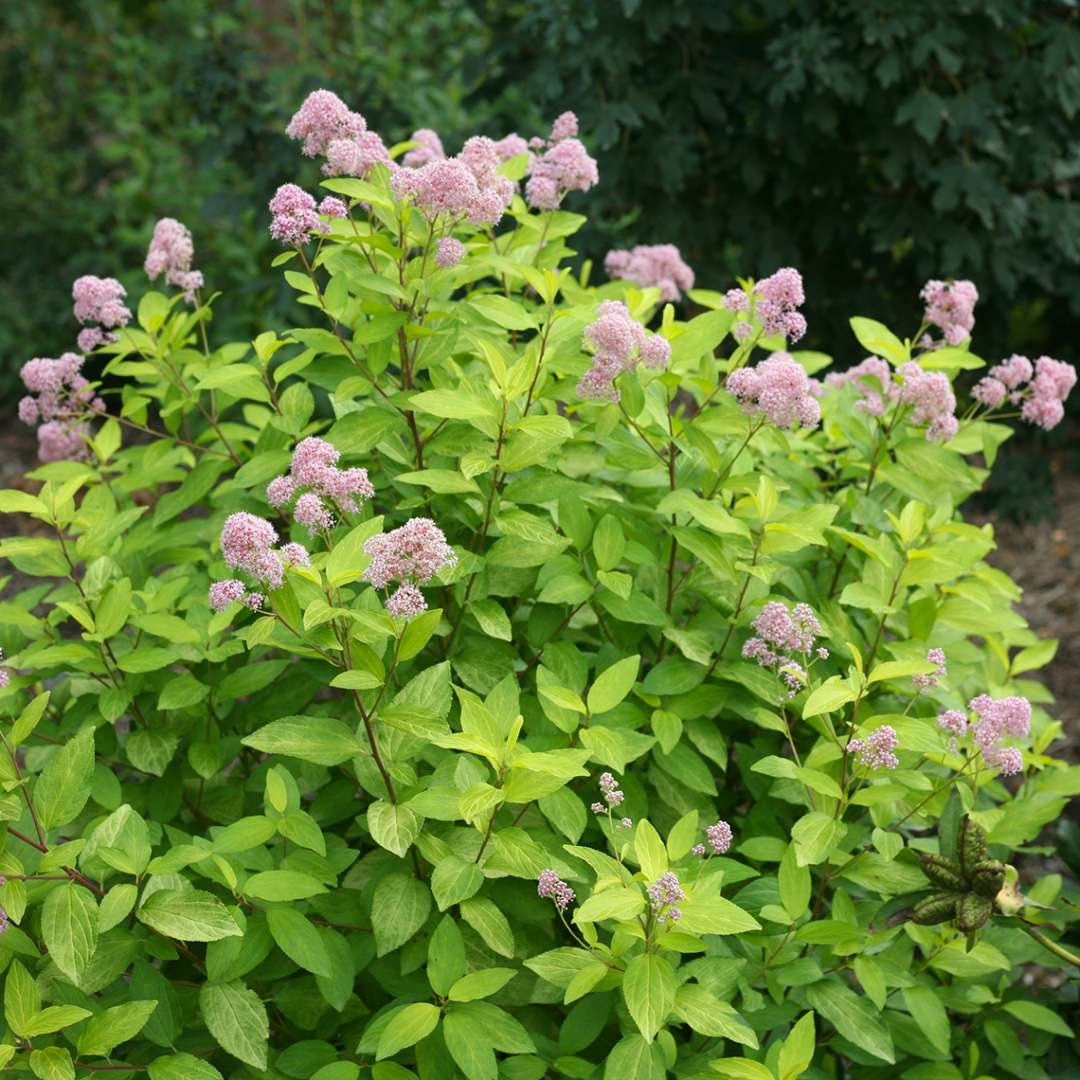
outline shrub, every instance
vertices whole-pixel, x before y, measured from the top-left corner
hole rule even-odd
[[[339,98],[319,91],[288,127],[326,167],[325,198],[286,183],[270,203],[280,267],[313,325],[212,346],[212,305],[191,233],[176,220],[156,228],[146,270],[167,288],[132,300],[108,277],[75,282],[75,312],[102,379],[87,380],[81,353],[28,361],[20,417],[39,426],[38,490],[0,492],[23,532],[0,542],[17,575],[4,606],[2,884],[5,1036],[0,1058],[47,1078],[144,1069],[153,1080],[231,1076],[425,1078],[871,1075],[896,1066],[907,1076],[1041,1075],[1049,1054],[1073,1068],[1053,975],[1080,961],[1060,940],[1074,916],[1059,876],[1042,872],[1025,897],[1014,864],[1078,790],[1077,770],[1048,754],[1059,730],[1031,673],[1053,656],[1013,610],[1017,587],[984,561],[994,537],[958,514],[1011,432],[1004,409],[1052,427],[1076,376],[1066,364],[1014,357],[990,370],[959,409],[951,376],[984,367],[970,347],[975,291],[970,282],[928,282],[923,325],[903,340],[870,318],[851,322],[869,357],[855,372],[816,381],[830,358],[787,348],[802,332],[803,279],[791,267],[723,291],[693,290],[701,315],[679,317],[689,269],[668,249],[619,254],[604,285],[567,271],[568,240],[586,221],[562,202],[599,179],[568,113],[545,139],[471,140],[449,159],[426,136],[388,149]]]

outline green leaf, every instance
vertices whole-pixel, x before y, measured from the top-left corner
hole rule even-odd
[[[40,1009],[41,1001],[35,980],[31,977],[19,960],[13,960],[8,968],[5,982],[4,1005],[4,1013],[7,1024],[16,1035],[28,1037],[30,1024]]]
[[[424,820],[407,807],[390,803],[381,800],[377,800],[369,805],[367,819],[372,838],[382,847],[400,857],[404,856],[420,832]]]
[[[292,908],[271,908],[266,912],[267,924],[274,940],[283,953],[301,968],[316,975],[330,978],[333,973],[331,959],[319,932],[303,914]]]
[[[753,1030],[731,1006],[721,1001],[704,986],[688,982],[678,987],[673,1008],[676,1015],[698,1033],[709,1036],[726,1038],[754,1049],[758,1048],[758,1040]]]
[[[32,1037],[64,1030],[78,1023],[92,1015],[90,1011],[83,1008],[71,1005],[50,1006],[37,1013],[24,1028],[24,1034],[28,1037]]]
[[[431,909],[431,892],[426,884],[409,875],[395,872],[382,878],[376,886],[373,899],[371,920],[374,933],[378,956],[385,955],[411,939],[425,923]]]
[[[454,983],[464,974],[466,963],[464,943],[459,929],[452,916],[446,915],[439,923],[431,937],[428,948],[427,978],[432,988],[440,997],[445,997]]]
[[[667,1075],[663,1051],[660,1045],[645,1039],[640,1034],[634,1033],[623,1037],[615,1044],[606,1060],[604,1075],[604,1080],[663,1080]]]
[[[779,1080],[797,1080],[811,1065],[815,1052],[816,1042],[814,1014],[812,1011],[803,1015],[787,1035],[781,1047],[777,1067]]]
[[[575,909],[573,919],[578,924],[598,922],[607,919],[626,921],[634,918],[645,909],[645,899],[639,887],[624,888],[617,887],[604,889],[594,893]]]
[[[491,968],[461,976],[449,990],[449,999],[453,1001],[466,1002],[485,998],[499,991],[517,974],[516,970],[508,968]]]
[[[665,1022],[675,1003],[676,983],[674,972],[666,959],[653,953],[633,957],[627,964],[623,978],[622,991],[627,1008],[644,1038],[651,1043]]]
[[[221,1073],[212,1065],[202,1059],[186,1053],[158,1057],[146,1067],[150,1080],[223,1080]]]
[[[535,318],[519,303],[502,296],[492,295],[480,295],[470,298],[469,305],[487,319],[506,329],[515,330],[535,329],[537,325]]]
[[[410,620],[402,634],[398,654],[399,661],[408,660],[419,654],[421,650],[425,647],[438,627],[442,616],[442,609],[437,608],[426,611]]]
[[[743,1058],[723,1058],[710,1061],[710,1068],[727,1080],[776,1080],[775,1076],[765,1065],[751,1059]]]
[[[90,962],[97,946],[98,930],[98,909],[92,894],[86,889],[73,883],[59,886],[50,892],[42,906],[41,919],[42,935],[51,959],[63,973],[76,983]]]
[[[902,988],[904,1001],[911,1015],[931,1046],[941,1054],[947,1055],[949,1051],[951,1030],[947,1012],[934,989],[923,985],[914,985]]]
[[[93,1055],[108,1056],[113,1048],[135,1037],[143,1028],[158,1005],[157,1001],[133,1001],[106,1009],[92,1018],[83,1029],[78,1038],[78,1055]]]
[[[427,1003],[414,1003],[404,1006],[396,1011],[380,1035],[376,1056],[377,1061],[392,1056],[401,1050],[414,1045],[433,1031],[439,1025],[440,1011],[437,1006]]]
[[[835,711],[856,698],[857,692],[847,679],[839,676],[832,676],[810,693],[804,705],[802,714],[804,719]]]
[[[38,778],[32,795],[42,827],[47,830],[68,823],[78,816],[90,795],[94,766],[94,736],[92,728],[86,727],[81,730],[62,747],[52,754]]]
[[[900,340],[884,324],[871,319],[855,316],[849,320],[852,329],[859,343],[870,352],[885,358],[895,365],[899,365],[910,359],[909,351]]]
[[[327,891],[325,886],[318,880],[310,875],[301,872],[288,870],[275,870],[256,873],[247,879],[242,888],[245,895],[260,900],[285,902],[309,898]]]
[[[808,910],[812,886],[811,875],[808,866],[798,864],[796,844],[788,844],[778,870],[778,882],[782,906],[790,919],[795,920]]]
[[[755,918],[732,902],[723,897],[711,895],[691,896],[680,904],[682,916],[678,924],[679,931],[690,934],[732,934],[761,929],[760,925]]]
[[[268,1066],[269,1024],[266,1009],[258,995],[239,980],[225,984],[206,983],[199,991],[199,1005],[200,1013],[210,1034],[224,1050],[242,1062],[264,1071]]]
[[[848,987],[834,978],[809,985],[805,992],[811,1006],[845,1038],[873,1056],[891,1064],[896,1061],[891,1034],[871,1004],[858,996]]]
[[[482,871],[474,862],[465,860],[454,855],[447,855],[436,864],[431,876],[431,889],[437,904],[439,911],[444,911],[456,903],[460,903],[475,895],[483,885],[484,877]]]
[[[443,1022],[442,1033],[451,1056],[463,1074],[473,1080],[496,1080],[498,1072],[490,1036],[482,1021],[459,1008],[448,1011]]]
[[[799,866],[816,865],[826,860],[831,852],[846,834],[846,826],[835,818],[819,811],[811,811],[798,820],[792,828],[791,835],[796,847],[796,859]]]
[[[183,941],[209,942],[235,936],[243,936],[243,932],[220,900],[211,893],[193,889],[180,890],[164,889],[152,893],[137,911],[139,921],[165,935]]]
[[[513,931],[506,917],[492,901],[483,897],[473,897],[462,902],[459,909],[461,916],[494,952],[505,957],[512,958],[515,952]]]
[[[266,753],[283,755],[325,766],[338,765],[361,753],[364,749],[355,734],[343,722],[327,717],[290,716],[274,721],[241,740],[244,745]]]
[[[653,882],[668,869],[668,859],[667,850],[657,831],[646,818],[637,823],[634,838],[634,849],[641,870],[648,882]]]
[[[592,540],[592,549],[599,571],[612,571],[622,559],[626,544],[621,524],[615,516],[606,513],[595,528]]]
[[[1035,1002],[1022,1000],[1004,1002],[1003,1009],[1028,1027],[1069,1038],[1075,1037],[1073,1031],[1056,1012]]]
[[[50,1047],[43,1050],[33,1050],[30,1054],[29,1061],[30,1069],[39,1080],[75,1080],[75,1071],[69,1050],[59,1047]]]
[[[594,715],[602,714],[614,708],[627,696],[636,681],[640,663],[640,655],[634,655],[618,661],[598,675],[588,693],[587,701],[589,712]]]

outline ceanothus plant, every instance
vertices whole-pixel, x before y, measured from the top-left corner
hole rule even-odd
[[[40,426],[36,490],[0,492],[0,509],[25,516],[0,549],[17,574],[4,579],[0,837],[4,1068],[48,1079],[146,1073],[153,1080],[259,1077],[335,1080],[745,1077],[1045,1075],[1040,1059],[1072,1062],[1051,976],[1080,962],[1060,940],[1076,910],[1058,875],[1043,873],[1025,897],[1014,862],[1080,789],[1080,771],[1047,753],[1060,731],[1031,672],[1053,656],[1013,609],[1017,587],[985,562],[994,535],[959,516],[1011,431],[1004,418],[1053,425],[1076,374],[1051,358],[1005,360],[959,406],[953,376],[984,367],[969,348],[977,293],[969,282],[930,282],[922,326],[905,340],[868,318],[851,320],[868,360],[820,384],[829,356],[788,350],[804,331],[802,277],[791,267],[723,291],[705,291],[669,244],[613,253],[605,284],[568,270],[568,238],[586,222],[563,203],[599,180],[569,112],[541,139],[472,137],[454,157],[429,130],[389,149],[339,97],[316,91],[288,125],[307,156],[324,159],[323,199],[290,182],[273,197],[270,222],[301,326],[214,346],[211,307],[187,227],[166,218],[156,228],[145,269],[171,292],[148,291],[131,310],[117,282],[88,276],[74,283],[81,352],[26,363],[20,418]]]

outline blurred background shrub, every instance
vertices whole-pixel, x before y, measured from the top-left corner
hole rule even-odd
[[[1080,144],[1080,11],[1074,3],[1046,4],[1023,0],[758,0],[751,4],[708,0],[406,0],[46,0],[3,7],[0,136],[10,246],[0,289],[0,393],[10,394],[22,360],[73,347],[69,284],[80,273],[111,274],[136,287],[154,220],[166,214],[190,223],[210,288],[224,290],[216,332],[238,338],[289,324],[288,299],[269,269],[266,202],[286,179],[314,186],[318,167],[300,157],[281,129],[307,91],[325,84],[364,114],[390,145],[421,125],[436,128],[452,153],[468,134],[541,133],[556,113],[573,108],[600,167],[601,185],[586,197],[594,224],[582,239],[582,254],[599,260],[610,247],[671,241],[679,245],[704,286],[725,289],[737,273],[761,276],[786,263],[799,266],[808,282],[809,347],[835,351],[841,365],[861,358],[844,322],[850,311],[864,312],[912,334],[920,314],[917,292],[927,277],[971,277],[981,290],[975,349],[993,362],[1011,350],[1075,360],[1080,294]]]

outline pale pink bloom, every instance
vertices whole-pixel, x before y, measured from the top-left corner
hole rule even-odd
[[[638,245],[631,249],[610,251],[605,258],[605,269],[610,277],[629,280],[641,287],[656,287],[660,289],[661,299],[672,301],[680,300],[681,292],[691,289],[694,283],[694,273],[683,260],[677,246],[670,244]]]
[[[162,218],[156,224],[144,263],[144,270],[151,281],[155,280],[163,274],[166,282],[182,291],[188,304],[195,302],[195,292],[204,285],[202,273],[191,269],[194,252],[192,236],[190,230],[180,222],[171,218]]]
[[[1006,360],[990,369],[989,375],[999,381],[1009,389],[1016,389],[1032,378],[1034,371],[1032,363],[1028,358],[1018,354],[1014,354]]]
[[[526,185],[526,199],[534,209],[556,209],[565,194],[571,191],[587,191],[598,182],[597,164],[577,138],[568,137],[549,145],[546,151],[533,162],[531,175]]]
[[[85,353],[91,352],[101,344],[109,344],[117,340],[116,335],[102,330],[98,326],[84,328],[77,336],[77,345],[80,350]]]
[[[437,266],[444,269],[453,267],[459,263],[466,253],[465,244],[453,237],[444,237],[438,241],[435,261]]]
[[[312,234],[319,234],[324,227],[316,210],[316,201],[313,197],[295,184],[288,183],[279,187],[269,206],[272,216],[270,234],[274,239],[296,246],[306,243]]]
[[[318,208],[320,214],[327,217],[338,219],[344,219],[348,217],[348,208],[346,203],[342,200],[333,196],[326,196],[320,202]]]
[[[374,131],[365,131],[353,137],[333,139],[325,150],[326,161],[322,168],[324,174],[331,177],[344,176],[363,178],[377,165],[382,165],[395,172],[398,166],[391,158],[382,138]]]
[[[304,526],[313,534],[318,531],[326,531],[332,528],[334,524],[334,516],[326,507],[318,495],[310,491],[299,496],[294,507],[294,518],[297,523]]]
[[[309,552],[302,544],[294,542],[283,544],[280,550],[281,556],[287,565],[301,567],[308,567],[311,565]]]
[[[938,715],[938,723],[941,728],[955,737],[962,737],[967,733],[968,727],[967,719],[964,713],[957,710],[946,710]]]
[[[501,162],[509,160],[529,151],[529,146],[525,139],[515,133],[511,133],[494,142],[494,148]]]
[[[794,268],[784,267],[754,285],[754,312],[760,320],[765,335],[782,334],[792,342],[798,341],[806,332],[806,319],[796,310],[806,301],[801,274]]]
[[[106,328],[126,326],[131,318],[131,312],[123,303],[127,290],[114,278],[99,278],[92,275],[84,275],[73,282],[74,316],[81,324],[97,323]]]
[[[217,612],[225,611],[233,602],[242,602],[247,590],[243,582],[237,579],[228,579],[212,583],[209,589],[209,603],[213,610]]]
[[[575,113],[571,111],[565,111],[556,118],[552,125],[548,142],[554,144],[566,139],[578,136],[578,119]]]
[[[931,648],[927,654],[927,661],[935,665],[935,671],[931,673],[914,675],[912,681],[917,690],[923,692],[935,688],[941,679],[945,677],[947,673],[946,655],[941,648]]]
[[[220,546],[225,564],[233,568],[244,570],[254,578],[267,584],[272,588],[278,588],[282,584],[283,574],[279,555],[273,549],[278,539],[277,531],[267,520],[246,512],[236,512],[228,517],[224,523],[220,539]]]
[[[420,589],[410,582],[403,582],[397,589],[385,602],[386,609],[392,614],[401,618],[409,619],[427,610],[426,601]]]
[[[932,441],[946,441],[955,435],[958,429],[958,422],[954,416],[956,400],[948,378],[943,372],[926,372],[915,361],[909,361],[899,367],[899,374],[903,381],[899,392],[900,402],[912,407],[911,421],[918,425],[928,424],[926,438]]]
[[[735,396],[745,411],[751,414],[762,413],[776,428],[789,429],[797,421],[805,427],[816,427],[820,420],[820,407],[811,390],[809,378],[804,368],[785,352],[774,352],[753,368],[746,367],[738,369],[729,376],[725,388]]]
[[[89,427],[82,423],[69,424],[59,421],[50,421],[41,425],[37,430],[39,460],[45,463],[63,460],[87,460],[89,456],[89,449],[87,444],[91,434]]]
[[[872,769],[895,769],[899,764],[899,760],[894,751],[900,744],[895,728],[884,724],[864,739],[856,738],[849,740],[847,747],[848,752],[856,755],[858,763]]]
[[[630,370],[640,361],[650,368],[663,368],[670,357],[670,344],[659,335],[648,336],[643,326],[633,318],[625,304],[615,301],[604,301],[598,307],[596,320],[584,328],[582,345],[595,350],[592,366],[581,379],[577,388],[580,396],[588,400],[604,400],[617,402],[620,396],[613,382],[622,371]]]
[[[286,128],[286,134],[293,139],[302,140],[304,156],[314,157],[324,153],[332,140],[354,137],[366,131],[366,122],[360,114],[351,111],[337,95],[327,89],[320,89],[309,94]]]
[[[1006,385],[993,376],[988,376],[981,379],[972,389],[972,397],[981,404],[992,409],[998,407],[1006,398],[1008,393]]]
[[[363,574],[364,579],[377,588],[383,588],[392,581],[422,584],[429,582],[438,573],[455,565],[457,557],[441,530],[431,519],[421,517],[411,519],[397,529],[371,537],[364,543],[364,553],[373,559]]]
[[[442,160],[446,157],[440,138],[433,129],[419,129],[411,135],[410,140],[420,144],[407,151],[402,159],[402,165],[411,168],[419,168],[433,161]]]
[[[297,491],[297,486],[295,481],[291,476],[283,475],[273,479],[268,486],[266,492],[267,500],[272,507],[279,508],[291,502]]]
[[[974,309],[979,298],[977,289],[971,281],[961,280],[951,282],[929,280],[919,294],[925,304],[924,322],[937,327],[942,331],[946,342],[950,345],[957,346],[970,337],[975,324]]]
[[[539,897],[552,899],[558,909],[562,911],[575,900],[575,892],[550,869],[544,869],[539,875],[537,885],[537,892]]]
[[[599,778],[598,784],[608,807],[615,808],[622,804],[625,797],[619,786],[618,782],[610,772],[604,772]]]
[[[8,687],[10,683],[10,672],[4,668],[0,668],[0,690]],[[0,659],[3,659],[3,650],[0,648]]]
[[[868,356],[859,364],[842,372],[835,372],[825,375],[826,386],[835,388],[854,383],[862,396],[854,406],[872,416],[883,416],[888,403],[898,399],[900,386],[894,381],[892,371],[887,362],[875,356]]]
[[[733,833],[729,824],[725,820],[720,820],[705,829],[706,836],[714,854],[724,854],[729,850],[733,840]]]
[[[671,344],[659,334],[648,336],[640,345],[639,352],[642,362],[651,369],[662,369],[667,366],[671,353]]]

